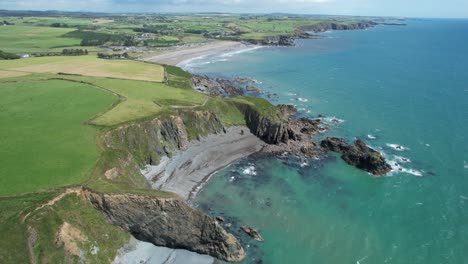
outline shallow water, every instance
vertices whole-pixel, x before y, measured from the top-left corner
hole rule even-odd
[[[229,230],[239,235],[247,246],[248,258],[245,263],[255,263],[260,260],[268,263],[468,263],[468,139],[468,20],[410,20],[407,27],[380,26],[370,30],[326,33],[321,40],[301,40],[296,48],[262,48],[241,53],[207,57],[186,65],[191,71],[224,77],[249,76],[261,82],[258,86],[267,94],[277,94],[273,103],[292,103],[302,110],[305,116],[323,115],[344,119],[343,123],[331,123],[333,130],[325,135],[336,135],[349,138],[360,137],[387,156],[397,170],[386,177],[376,178],[348,166],[335,155],[324,161],[315,161],[304,167],[270,158],[247,158],[236,163],[214,176],[197,197],[195,204],[213,216],[222,215],[234,224]],[[265,239],[263,243],[253,241],[237,230],[240,225],[249,225],[259,230]]]

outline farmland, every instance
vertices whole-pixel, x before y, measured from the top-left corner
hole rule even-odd
[[[89,126],[84,126],[83,122],[90,118],[95,114],[107,108],[118,99],[110,94],[85,84],[64,81],[52,80],[51,81],[19,82],[1,83],[0,94],[0,121],[2,125],[0,131],[0,139],[2,147],[0,151],[0,158],[3,164],[0,168],[0,196],[31,192],[43,189],[53,188],[80,183],[86,179],[98,155],[98,151],[95,144],[95,129]]]
[[[91,55],[87,56],[78,56],[60,57],[62,56],[33,58],[26,60],[12,60],[4,62],[0,64],[0,69],[7,69],[11,71],[34,73],[61,73],[100,77],[149,81],[160,82],[164,81],[164,71],[163,66],[127,60],[111,60],[97,59],[96,56]]]

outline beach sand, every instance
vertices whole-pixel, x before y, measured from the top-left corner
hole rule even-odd
[[[179,48],[172,50],[165,51],[159,54],[147,57],[142,59],[144,61],[171,65],[175,66],[185,61],[200,57],[216,54],[237,50],[248,48],[249,46],[240,42],[226,41],[215,41],[200,46],[183,48]]]
[[[261,150],[265,144],[257,137],[251,133],[247,127],[238,126],[228,128],[225,133],[205,137],[198,141],[191,141],[186,150],[180,151],[171,158],[164,157],[158,166],[147,166],[142,172],[145,176],[152,184],[153,188],[172,192],[176,193],[188,201],[194,198],[196,194],[209,179],[213,174],[237,160],[248,156]],[[152,244],[136,240],[132,238],[129,244],[120,249],[113,263],[115,264],[144,263],[150,264],[177,263],[183,264],[187,263],[202,264],[210,264],[215,262],[214,258],[185,250],[173,249],[162,247],[157,247]],[[240,133],[243,129],[244,133]]]

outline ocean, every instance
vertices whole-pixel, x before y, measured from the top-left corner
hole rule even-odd
[[[347,165],[337,155],[331,154],[327,159],[311,161],[307,164],[267,157],[253,156],[240,160],[213,176],[196,198],[194,205],[212,216],[223,216],[232,226],[226,229],[240,237],[248,255],[244,263],[357,263],[468,263],[468,20],[434,20],[410,19],[407,26],[378,26],[369,30],[325,32],[316,40],[298,40],[297,47],[268,47],[205,57],[193,61],[183,66],[192,72],[228,78],[249,77],[257,80],[264,96],[270,95],[272,103],[295,104],[303,116],[314,117],[320,114],[325,115],[331,130],[317,137],[338,136],[353,139],[360,138],[385,155],[395,170],[384,177],[375,177]],[[260,242],[254,241],[238,230],[241,225],[248,225],[258,230],[266,241]],[[333,118],[343,122],[330,122]]]

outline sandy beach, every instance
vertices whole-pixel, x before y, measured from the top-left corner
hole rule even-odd
[[[248,48],[249,46],[240,42],[226,41],[214,41],[200,46],[184,48],[179,48],[172,50],[165,51],[159,54],[147,57],[141,60],[145,61],[164,64],[173,65],[175,66],[185,61],[200,57],[216,54],[237,50]]]

